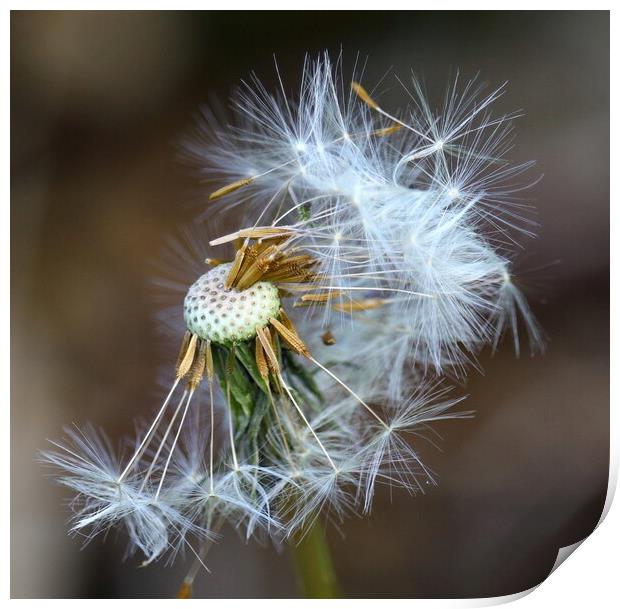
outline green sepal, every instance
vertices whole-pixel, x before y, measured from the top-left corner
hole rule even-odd
[[[312,374],[302,365],[296,361],[296,356],[291,350],[286,349],[282,351],[285,367],[289,374],[289,376],[293,376],[298,379],[305,388],[317,398],[319,402],[324,403],[324,397],[317,384]]]

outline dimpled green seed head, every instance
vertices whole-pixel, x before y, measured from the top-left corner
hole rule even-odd
[[[261,281],[244,290],[234,288],[226,289],[225,282],[232,263],[217,266],[199,278],[188,290],[184,303],[184,318],[188,329],[200,338],[220,344],[227,344],[248,340],[256,337],[256,326],[264,327],[269,323],[269,319],[277,316],[281,305],[277,287],[273,283]]]

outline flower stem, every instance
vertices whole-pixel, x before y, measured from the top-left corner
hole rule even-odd
[[[330,552],[323,524],[318,519],[301,538],[296,539],[292,549],[294,554],[301,590],[305,598],[341,598],[341,594],[334,569]]]

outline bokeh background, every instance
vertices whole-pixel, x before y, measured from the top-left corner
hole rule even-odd
[[[515,161],[538,160],[533,176],[545,175],[532,191],[538,209],[539,238],[527,244],[520,265],[532,306],[550,339],[545,356],[514,358],[508,344],[497,355],[482,354],[483,375],[473,371],[465,389],[477,418],[439,425],[442,450],[421,446],[424,459],[440,475],[440,486],[415,499],[400,493],[381,492],[370,518],[349,520],[329,534],[344,592],[351,597],[478,597],[516,593],[544,580],[560,548],[588,536],[600,517],[607,485],[609,445],[609,20],[607,12],[435,12],[199,12],[13,12],[11,18],[11,230],[12,234],[11,577],[13,597],[171,597],[175,593],[188,565],[138,567],[137,558],[122,562],[124,540],[113,535],[80,551],[80,541],[66,536],[67,494],[51,482],[35,458],[48,439],[60,436],[62,424],[91,421],[118,437],[133,430],[132,418],[151,412],[155,367],[170,354],[159,354],[149,279],[165,236],[205,207],[207,191],[196,175],[179,160],[178,144],[202,104],[216,98],[224,103],[232,88],[253,69],[271,86],[274,82],[273,53],[286,82],[294,88],[305,53],[342,52],[349,66],[358,53],[369,56],[365,83],[372,85],[390,69],[384,85],[386,106],[402,105],[402,94],[391,73],[407,76],[411,68],[423,77],[436,104],[454,68],[497,85],[509,81],[508,94],[498,101],[498,110],[526,109],[519,122]],[[292,597],[298,592],[287,552],[241,543],[232,530],[209,556],[210,573],[198,580],[197,597]]]

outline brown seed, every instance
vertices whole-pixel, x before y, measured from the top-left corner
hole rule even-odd
[[[361,100],[365,102],[368,106],[375,110],[380,109],[378,105],[370,96],[364,87],[360,84],[354,81],[351,83],[351,87]]]
[[[268,373],[269,371],[267,362],[265,358],[265,354],[260,339],[256,338],[255,341],[255,358],[258,370],[261,377],[267,382],[268,378]]]
[[[326,332],[321,335],[321,338],[324,345],[330,346],[336,344],[336,340],[334,336],[331,331],[327,330]]]
[[[192,334],[185,353],[176,371],[176,375],[178,379],[185,377],[189,371],[193,362],[197,344],[198,338],[196,334]]]
[[[371,298],[359,301],[352,301],[344,303],[338,303],[331,305],[334,309],[342,312],[349,313],[360,311],[364,311],[378,308],[389,301],[382,299]]]
[[[382,137],[383,136],[387,136],[397,132],[402,129],[402,125],[396,124],[396,123],[389,127],[377,129],[372,132],[371,131],[371,135]]]
[[[250,177],[248,178],[242,179],[225,186],[215,191],[209,195],[209,200],[214,200],[221,197],[231,193],[253,182],[256,177]]]
[[[299,354],[304,356],[310,359],[310,353],[307,347],[292,326],[292,323],[290,329],[276,319],[271,317],[270,323],[278,333],[293,350]]]
[[[269,367],[274,374],[278,376],[280,369],[279,364],[271,342],[271,336],[268,329],[257,326],[256,329],[257,336],[266,355]]]

